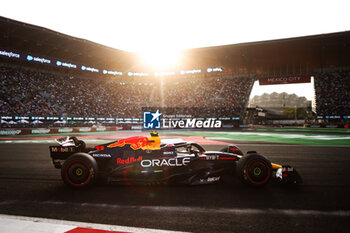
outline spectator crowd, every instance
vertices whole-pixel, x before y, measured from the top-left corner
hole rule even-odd
[[[322,73],[315,76],[316,105],[316,109],[317,115],[322,116],[340,116],[338,117],[346,116],[350,116],[350,71],[340,71],[338,72],[334,72]]]
[[[94,79],[73,77],[45,72],[29,70],[18,68],[0,67],[0,116],[53,116],[58,117],[62,116],[79,117],[138,117],[142,116],[142,109],[146,107],[179,108],[187,110],[181,114],[188,114],[198,117],[224,117],[243,116],[244,112],[253,83],[253,79],[247,78],[220,77],[202,78],[176,77],[128,79],[122,78],[111,80],[98,78]]]
[[[183,114],[195,117],[243,117],[253,82],[252,78],[214,77],[194,77],[134,78],[104,79],[98,78],[94,79],[73,77],[66,75],[16,68],[0,67],[0,116],[58,117],[65,116],[75,117],[140,118],[144,109],[151,108],[174,109],[167,114]],[[316,111],[318,116],[350,116],[350,71],[336,72],[323,73],[315,75]],[[182,112],[175,112],[180,108]]]

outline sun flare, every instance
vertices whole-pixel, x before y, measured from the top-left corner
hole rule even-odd
[[[148,66],[159,71],[166,71],[167,69],[171,69],[175,67],[180,61],[181,56],[181,52],[180,51],[164,49],[152,49],[148,50],[145,50],[139,53],[142,59],[145,63]]]

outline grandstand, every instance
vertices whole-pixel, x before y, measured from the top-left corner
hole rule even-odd
[[[350,117],[350,71],[345,69],[341,71],[335,71],[316,74],[315,83],[316,92],[317,112],[321,120],[324,117],[328,116],[328,119],[338,120],[345,119],[349,119],[343,117]]]
[[[0,30],[4,33],[0,34],[0,105],[1,127],[29,127],[34,122],[41,122],[46,126],[64,125],[68,123],[75,125],[91,125],[95,124],[131,126],[141,123],[142,109],[146,107],[155,108],[181,108],[183,113],[194,117],[223,119],[225,124],[236,128],[242,122],[254,80],[269,77],[314,76],[315,80],[317,115],[315,121],[346,123],[350,117],[350,63],[350,53],[349,48],[350,32],[343,32],[303,37],[186,50],[181,65],[170,71],[155,70],[141,62],[135,54],[111,48],[82,39],[72,37],[44,28],[0,17]]]

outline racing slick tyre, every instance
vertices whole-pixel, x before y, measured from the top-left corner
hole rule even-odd
[[[272,176],[272,168],[271,163],[268,159],[261,155],[254,153],[255,154],[251,153],[244,156],[238,161],[238,162],[236,170],[238,176],[241,181],[245,184],[247,184],[256,187],[260,187],[265,185],[268,184]]]
[[[85,153],[77,153],[70,156],[64,163],[61,169],[61,176],[64,182],[69,186],[76,188],[81,188],[86,187],[92,184],[96,179],[97,172],[98,168],[96,161],[93,157]]]

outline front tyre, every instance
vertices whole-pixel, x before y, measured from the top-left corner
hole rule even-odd
[[[271,163],[268,159],[261,155],[257,154],[249,154],[247,155],[242,157],[238,162],[236,171],[239,178],[244,184],[246,184],[257,187],[260,187],[265,185],[268,184],[272,176],[272,168]]]
[[[69,157],[64,163],[61,169],[61,176],[64,182],[69,186],[76,188],[81,188],[86,187],[90,185],[95,181],[97,173],[97,169],[98,169],[96,161],[93,157],[85,153],[76,153]]]

